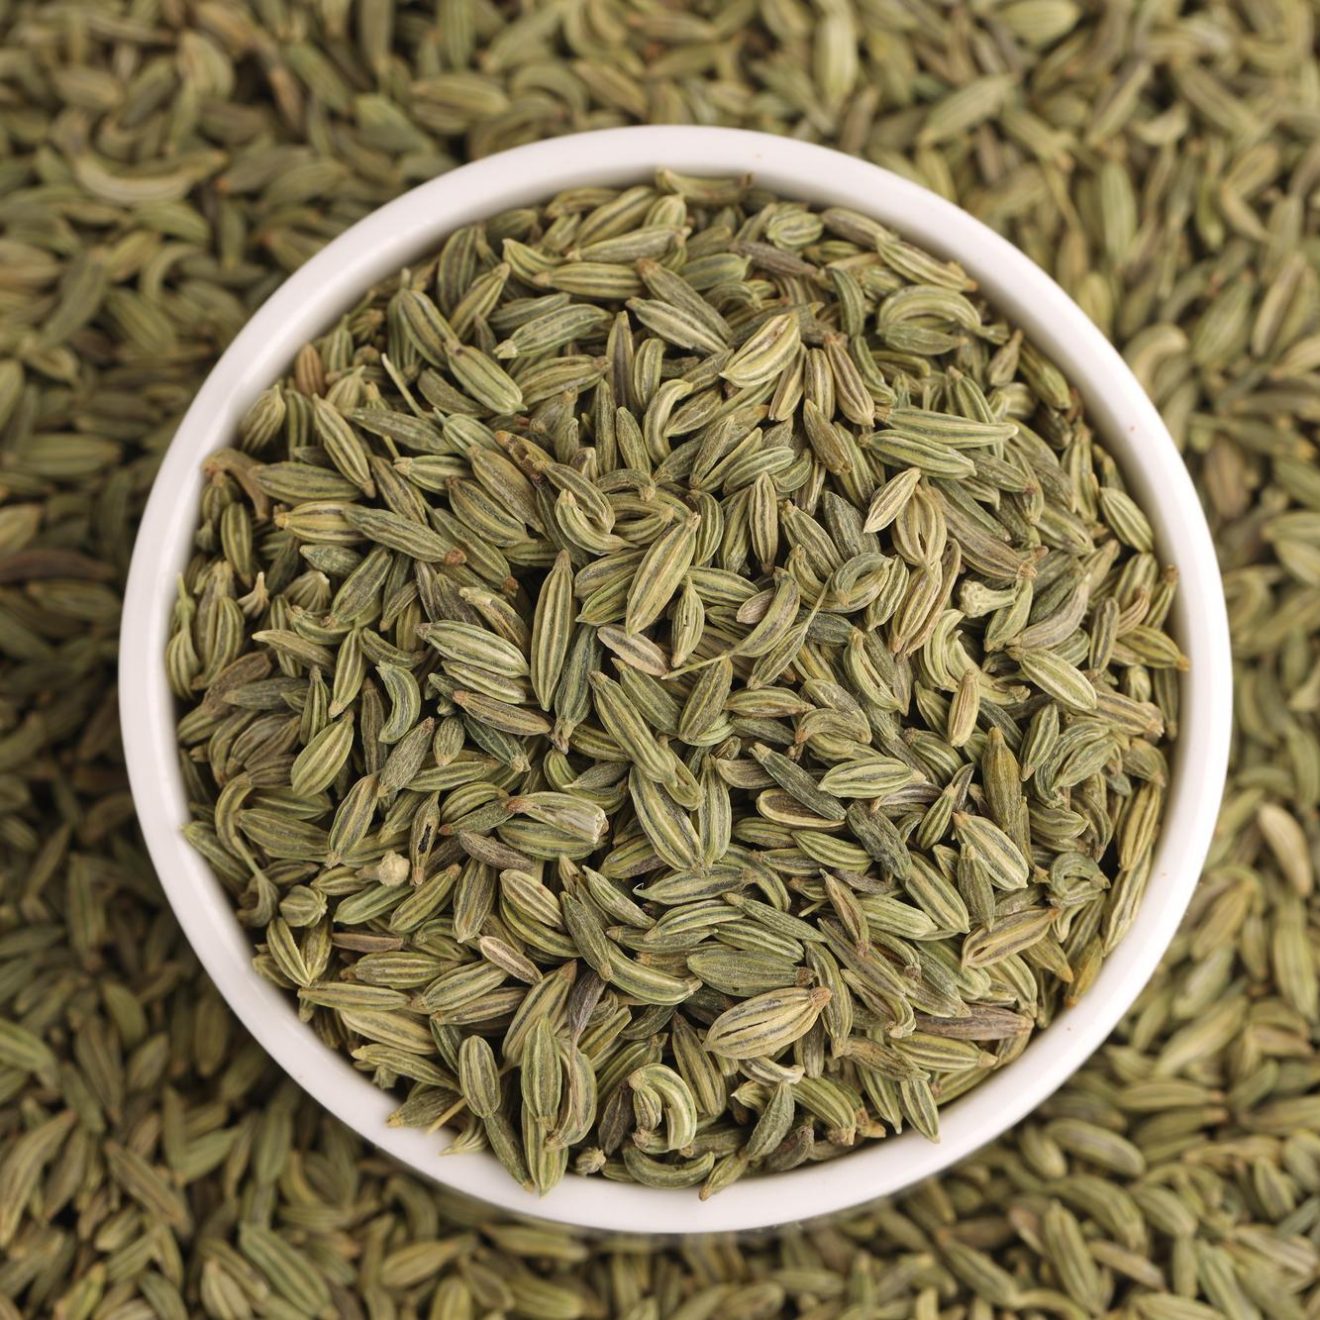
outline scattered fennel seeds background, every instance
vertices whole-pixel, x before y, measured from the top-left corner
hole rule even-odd
[[[0,220],[8,260],[0,264],[0,839],[0,1315],[197,1316],[573,1317],[661,1320],[990,1320],[997,1314],[1172,1320],[1246,1316],[1307,1320],[1320,1294],[1320,1123],[1314,862],[1320,782],[1316,480],[1320,83],[1312,6],[1302,0],[1169,8],[1050,1],[937,8],[918,3],[696,0],[680,14],[639,3],[494,7],[473,0],[179,4],[16,2],[0,11],[5,48]],[[825,142],[898,170],[966,206],[1051,271],[1122,350],[1164,415],[1202,494],[1224,568],[1236,658],[1231,782],[1203,878],[1161,969],[1105,1047],[1015,1131],[890,1204],[744,1241],[624,1242],[523,1225],[463,1202],[379,1155],[292,1085],[242,1031],[182,938],[138,837],[118,740],[114,667],[119,604],[136,522],[164,447],[220,350],[278,282],[336,232],[414,182],[526,139],[630,121],[736,123]]]
[[[652,186],[578,189],[454,233],[437,254],[371,293],[252,405],[235,447],[210,458],[196,552],[182,580],[168,657],[195,820],[188,835],[235,895],[264,975],[293,991],[310,1026],[403,1100],[395,1123],[456,1126],[456,1149],[489,1148],[521,1183],[545,1192],[568,1170],[711,1194],[749,1172],[792,1169],[910,1126],[935,1140],[939,1108],[1003,1065],[1087,987],[1138,909],[1160,825],[1182,654],[1164,630],[1175,582],[1154,555],[1150,528],[1059,372],[980,302],[971,279],[859,214],[776,199],[745,181],[660,174]]]

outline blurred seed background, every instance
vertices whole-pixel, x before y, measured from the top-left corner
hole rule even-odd
[[[1320,1317],[1320,1108],[1314,871],[1320,769],[1320,71],[1312,0],[1211,3],[1045,0],[717,0],[672,7],[649,0],[432,0],[91,0],[0,4],[0,1318],[528,1317],[722,1320],[1123,1316],[1154,1320]],[[914,178],[992,223],[1054,274],[1119,346],[1162,410],[1198,481],[1221,551],[1237,657],[1235,765],[1216,844],[1182,934],[1132,1015],[1088,1067],[1012,1136],[885,1209],[751,1243],[603,1243],[485,1218],[399,1171],[302,1098],[237,1027],[181,939],[138,840],[119,747],[113,670],[120,596],[137,517],[173,428],[217,355],[258,303],[329,238],[396,193],[467,160],[546,136],[635,122],[729,123],[830,143]]]

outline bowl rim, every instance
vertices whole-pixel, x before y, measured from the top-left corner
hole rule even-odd
[[[168,446],[140,525],[125,593],[119,671],[121,719],[131,788],[149,853],[179,922],[208,974],[250,1033],[302,1088],[360,1135],[425,1178],[505,1211],[591,1231],[674,1235],[766,1229],[859,1207],[934,1174],[1008,1130],[1050,1094],[1101,1045],[1150,977],[1179,924],[1209,848],[1226,773],[1230,737],[1231,669],[1227,616],[1213,542],[1189,475],[1160,416],[1115,348],[1049,275],[1006,240],[949,201],[897,174],[826,147],[741,129],[637,125],[549,139],[473,162],[412,189],[355,223],[288,278],[253,315],[208,375]],[[298,1021],[291,999],[251,970],[252,946],[220,884],[181,834],[188,817],[175,748],[175,711],[162,664],[177,574],[185,561],[202,483],[201,460],[227,443],[250,400],[287,368],[295,353],[372,285],[433,248],[453,229],[504,209],[542,200],[567,187],[645,181],[660,167],[706,175],[748,173],[783,197],[859,209],[937,254],[959,260],[984,293],[1080,389],[1090,418],[1155,527],[1159,553],[1181,576],[1171,623],[1193,665],[1182,677],[1180,719],[1164,825],[1138,915],[1079,1003],[1063,1011],[1011,1064],[941,1111],[941,1141],[935,1145],[910,1130],[826,1162],[740,1182],[702,1203],[693,1190],[661,1190],[570,1175],[545,1198],[524,1190],[485,1152],[438,1160],[444,1137],[385,1125],[396,1103]]]

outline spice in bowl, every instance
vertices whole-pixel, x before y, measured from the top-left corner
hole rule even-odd
[[[781,200],[745,180],[660,174],[650,186],[576,189],[454,232],[439,252],[372,290],[255,402],[231,448],[209,458],[195,553],[181,581],[167,658],[194,821],[187,834],[232,894],[264,976],[295,994],[311,1030],[401,1097],[395,1123],[455,1129],[451,1150],[490,1149],[521,1184],[546,1192],[568,1171],[711,1194],[742,1176],[833,1157],[908,1126],[937,1139],[938,1109],[1014,1058],[1060,1007],[1082,996],[1139,905],[1160,828],[1183,656],[1165,628],[1176,582],[1156,556],[1150,527],[1061,373],[985,304],[966,275],[859,213]]]

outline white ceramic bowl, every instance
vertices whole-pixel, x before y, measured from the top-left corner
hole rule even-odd
[[[214,982],[253,1035],[301,1086],[347,1124],[420,1174],[503,1209],[592,1229],[669,1234],[755,1229],[820,1216],[871,1201],[939,1171],[1015,1124],[1046,1097],[1101,1044],[1149,978],[1178,925],[1208,850],[1227,767],[1231,676],[1226,615],[1213,545],[1191,482],[1162,420],[1114,348],[1055,283],[1023,254],[961,209],[892,173],[825,148],[756,133],[702,127],[635,127],[566,137],[525,146],[455,170],[402,196],[352,227],[288,279],[239,334],[198,393],[163,460],[135,547],[123,616],[120,699],[131,787],[151,856],[184,930]],[[437,1158],[446,1137],[385,1126],[396,1103],[298,1021],[292,1000],[252,972],[252,945],[220,885],[181,835],[188,818],[176,756],[175,711],[162,663],[176,578],[187,557],[202,485],[202,458],[229,443],[251,399],[285,371],[298,348],[324,331],[367,287],[435,248],[454,228],[580,185],[620,185],[646,180],[661,166],[710,176],[747,173],[783,197],[851,207],[875,217],[931,251],[960,262],[987,295],[1081,390],[1090,416],[1155,527],[1160,555],[1181,574],[1171,626],[1193,664],[1183,683],[1183,707],[1164,828],[1147,891],[1133,926],[1080,1003],[1062,1014],[1014,1062],[942,1112],[939,1145],[912,1132],[861,1148],[833,1162],[742,1181],[702,1204],[693,1191],[661,1191],[571,1175],[544,1199],[523,1192],[488,1154]]]

